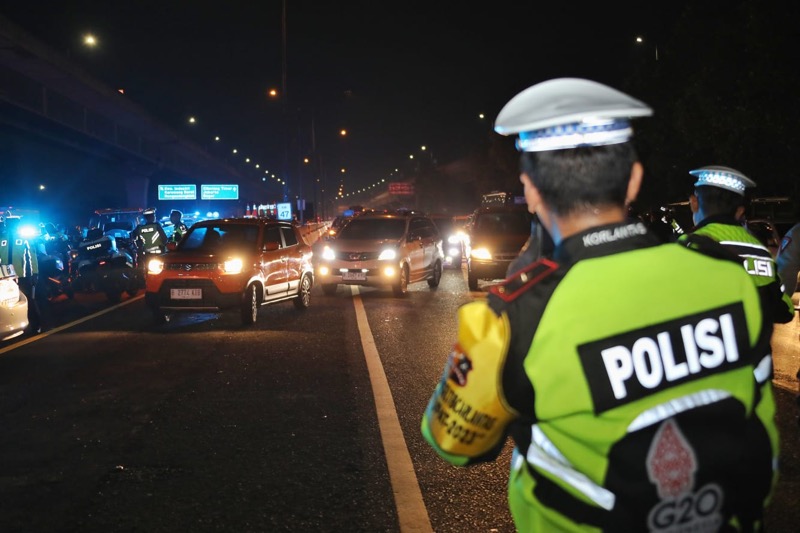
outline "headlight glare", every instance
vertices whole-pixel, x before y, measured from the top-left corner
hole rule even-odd
[[[238,274],[242,272],[243,268],[243,261],[239,258],[231,258],[233,259],[226,260],[223,264],[223,268],[225,273],[230,274]]]
[[[164,264],[162,260],[158,259],[151,259],[147,264],[147,273],[150,274],[157,275],[161,273],[164,268]]]
[[[323,260],[331,261],[335,259],[336,255],[334,251],[331,247],[327,246],[325,246],[322,251],[322,252],[321,256]]]
[[[482,247],[480,248],[476,248],[471,251],[471,257],[475,259],[482,260],[492,260],[492,255],[488,249]]]
[[[396,250],[392,249],[385,249],[379,254],[378,259],[379,260],[394,260],[397,258],[397,254]]]

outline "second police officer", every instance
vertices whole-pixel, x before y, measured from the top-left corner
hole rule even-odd
[[[139,224],[131,233],[132,240],[136,243],[139,259],[143,261],[147,255],[160,254],[166,252],[167,236],[161,224],[156,221],[156,208],[147,208],[141,213],[145,220],[143,224]]]
[[[170,214],[170,220],[173,226],[173,232],[169,239],[169,242],[179,243],[181,240],[188,230],[187,226],[183,223],[182,219],[183,213],[179,210],[173,209]]]
[[[687,242],[698,236],[706,237],[718,243],[726,250],[738,257],[758,288],[764,307],[766,320],[777,323],[787,323],[794,318],[794,306],[789,296],[784,293],[774,258],[768,248],[741,223],[745,209],[745,193],[747,189],[755,187],[756,183],[738,170],[724,166],[712,165],[689,171],[695,177],[694,190],[689,199],[695,225],[693,229],[679,238],[679,242]]]
[[[626,204],[636,200],[644,174],[632,143],[631,118],[651,115],[649,106],[609,87],[587,80],[567,78],[538,83],[515,96],[501,111],[494,127],[499,134],[518,136],[522,181],[529,210],[536,212],[556,245],[551,257],[538,260],[490,289],[488,298],[467,303],[459,309],[457,338],[421,422],[422,436],[442,458],[459,467],[496,459],[510,435],[514,445],[508,489],[509,504],[517,531],[716,531],[722,529],[758,529],[777,474],[777,431],[772,394],[758,394],[772,386],[769,336],[755,285],[738,262],[656,238],[642,222],[627,220]]]

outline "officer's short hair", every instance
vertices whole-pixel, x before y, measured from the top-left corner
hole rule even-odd
[[[706,186],[699,186],[695,188],[694,193],[703,211],[707,216],[721,214],[735,216],[737,209],[746,204],[746,198],[740,194],[722,188]]]
[[[596,206],[621,206],[625,204],[632,166],[638,159],[636,151],[631,142],[599,146],[587,146],[562,150],[521,153],[520,162],[521,171],[527,174],[548,206],[562,216]]]
[[[179,210],[175,209],[173,209],[170,214],[170,218],[177,215],[178,217],[182,217],[183,213]]]

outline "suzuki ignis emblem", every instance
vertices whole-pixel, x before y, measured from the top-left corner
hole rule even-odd
[[[193,266],[190,264],[184,264],[183,267],[184,270],[187,271],[187,272],[192,270]]]

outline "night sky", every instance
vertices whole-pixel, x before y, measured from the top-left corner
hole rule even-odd
[[[659,7],[647,2],[484,2],[477,8],[454,2],[344,2],[287,0],[284,33],[281,1],[173,2],[77,1],[61,2],[30,0],[2,3],[1,14],[114,88],[123,88],[126,95],[166,123],[203,143],[219,134],[224,142],[267,166],[279,167],[285,134],[281,113],[290,112],[293,133],[309,146],[313,137],[329,165],[347,167],[352,187],[383,177],[426,144],[441,164],[470,151],[473,143],[491,135],[492,123],[503,104],[523,88],[548,78],[564,76],[586,77],[614,85],[630,73],[632,54],[649,54],[680,13],[682,1]],[[272,86],[282,90],[286,72],[284,101],[270,101],[264,93]],[[81,36],[89,31],[98,37],[99,46],[90,50],[81,44]],[[634,44],[637,34],[649,39],[644,47]],[[337,135],[341,127],[350,131],[345,141]],[[185,120],[196,115],[198,122],[190,128]],[[281,59],[285,34],[286,69]]]

